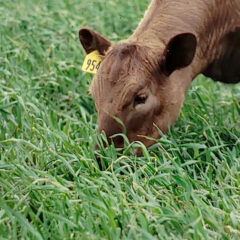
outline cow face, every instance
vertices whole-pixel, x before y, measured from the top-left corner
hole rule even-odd
[[[151,44],[140,45],[135,42],[127,41],[120,42],[113,45],[107,40],[97,33],[89,29],[82,29],[79,33],[80,42],[87,53],[95,50],[99,51],[103,58],[100,68],[94,78],[91,87],[91,91],[98,113],[99,132],[105,131],[107,137],[111,140],[111,136],[122,133],[124,128],[130,141],[140,141],[147,146],[153,144],[153,141],[145,137],[159,138],[159,132],[157,127],[164,133],[166,133],[170,125],[174,124],[179,114],[184,98],[186,90],[191,81],[192,77],[188,68],[194,57],[196,46],[196,39],[194,35],[189,33],[180,34],[172,38],[167,45],[159,44],[159,49],[154,49],[148,46]],[[123,145],[123,138],[119,136],[112,138],[114,145],[120,147]],[[123,125],[118,122],[122,121]]]

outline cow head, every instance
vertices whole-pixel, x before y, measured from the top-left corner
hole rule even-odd
[[[140,141],[147,146],[152,145],[154,142],[145,137],[160,138],[158,128],[165,134],[169,126],[175,123],[179,114],[184,98],[185,93],[189,86],[192,79],[190,65],[194,57],[196,48],[196,37],[190,33],[184,33],[174,36],[165,44],[160,42],[158,47],[153,48],[150,43],[142,44],[129,40],[123,41],[113,44],[99,34],[90,29],[84,28],[79,31],[79,38],[82,45],[87,53],[95,50],[99,51],[103,58],[100,68],[94,78],[91,87],[92,96],[95,102],[98,113],[99,132],[105,131],[106,135],[109,139],[114,135],[122,132],[124,127],[115,119],[120,119],[124,125],[130,142],[135,141]],[[112,139],[116,146],[123,146],[123,139],[119,136]]]

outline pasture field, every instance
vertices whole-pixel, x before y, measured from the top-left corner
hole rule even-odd
[[[113,41],[127,38],[140,20],[149,2],[145,0],[0,0],[0,239],[54,239],[156,239],[171,240],[192,239],[196,240],[211,239],[240,239],[240,85],[223,85],[201,76],[194,81],[188,93],[178,121],[162,139],[149,149],[142,147],[145,156],[137,157],[133,154],[132,145],[128,146],[121,155],[113,146],[100,149],[98,153],[101,160],[101,171],[92,148],[97,138],[95,134],[97,117],[92,99],[88,92],[91,76],[80,71],[84,55],[78,40],[78,31],[80,27],[87,26],[95,29]],[[97,139],[101,144],[105,137]]]

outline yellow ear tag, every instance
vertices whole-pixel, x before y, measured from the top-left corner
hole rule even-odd
[[[87,72],[92,74],[96,74],[99,68],[102,61],[102,59],[99,52],[96,50],[92,52],[87,55],[86,56],[83,63],[82,67],[82,71]]]

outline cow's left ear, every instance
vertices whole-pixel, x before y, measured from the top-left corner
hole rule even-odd
[[[88,28],[83,28],[79,30],[79,40],[87,54],[93,51],[98,50],[101,55],[104,55],[105,53],[111,45],[111,42],[109,41],[98,33]]]
[[[195,35],[191,33],[184,33],[176,36],[171,39],[167,45],[164,54],[164,59],[161,65],[163,72],[168,76],[173,72],[176,70],[186,67],[191,63],[194,57],[196,49],[197,43],[197,41]]]

